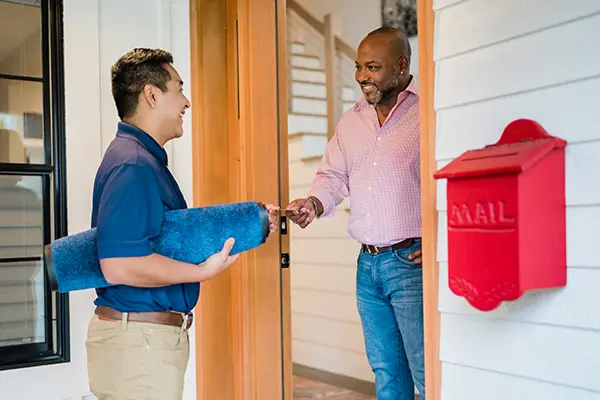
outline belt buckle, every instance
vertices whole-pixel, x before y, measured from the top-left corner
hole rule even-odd
[[[189,330],[190,326],[191,327],[193,320],[193,313],[189,312],[191,313],[182,313],[182,323],[181,328],[185,331]]]
[[[367,249],[367,252],[372,256],[373,256],[379,253],[378,247],[370,245],[366,245]]]

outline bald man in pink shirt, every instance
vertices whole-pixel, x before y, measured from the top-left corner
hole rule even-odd
[[[356,63],[356,80],[361,87],[364,97],[339,120],[334,136],[328,145],[307,198],[294,200],[288,205],[286,212],[291,221],[305,229],[314,219],[333,215],[335,207],[347,196],[351,197],[351,215],[348,225],[348,233],[360,243],[357,272],[357,305],[362,323],[368,360],[374,373],[378,400],[414,400],[414,384],[425,400],[424,379],[423,308],[421,250],[419,99],[416,81],[410,73],[411,47],[405,35],[392,28],[381,28],[368,34],[359,45]]]

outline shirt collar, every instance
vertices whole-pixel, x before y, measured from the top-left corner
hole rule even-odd
[[[411,79],[406,89],[398,94],[396,106],[398,104],[410,94],[416,95],[418,98],[418,85],[416,80],[414,76],[411,76]],[[366,100],[363,95],[356,105],[358,110],[371,106]]]
[[[130,124],[120,121],[118,124],[117,136],[128,137],[134,140],[144,147],[144,148],[164,165],[168,165],[168,156],[165,150],[157,141],[144,131]]]

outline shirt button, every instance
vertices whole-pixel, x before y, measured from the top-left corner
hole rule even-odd
[[[378,137],[377,140],[380,141],[381,141],[381,137]]]
[[[376,166],[378,164],[375,162],[373,162],[373,166]]]
[[[370,213],[367,213],[366,216],[369,217],[370,215]]]
[[[153,329],[149,329],[149,334],[152,334],[153,333]]]
[[[370,187],[368,187],[368,190],[371,191],[373,189]]]
[[[146,345],[145,348],[146,350],[150,350],[150,346],[148,345]]]

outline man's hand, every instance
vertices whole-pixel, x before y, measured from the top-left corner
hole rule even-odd
[[[280,207],[271,204],[267,204],[266,207],[268,211],[269,217],[270,227],[270,231],[271,233],[276,232],[278,231],[280,223],[280,217],[279,213]]]
[[[289,204],[286,209],[286,214],[291,221],[299,226],[304,229],[315,219],[316,215],[316,211],[313,204],[310,200],[306,199],[296,199]]]
[[[225,243],[221,251],[212,255],[204,262],[198,265],[202,270],[203,274],[205,274],[210,278],[211,278],[219,274],[228,268],[239,258],[240,254],[230,255],[230,253],[234,245],[235,241],[233,238],[229,238]]]
[[[422,251],[420,247],[419,249],[410,254],[409,259],[410,260],[415,264],[419,264],[422,263]]]

